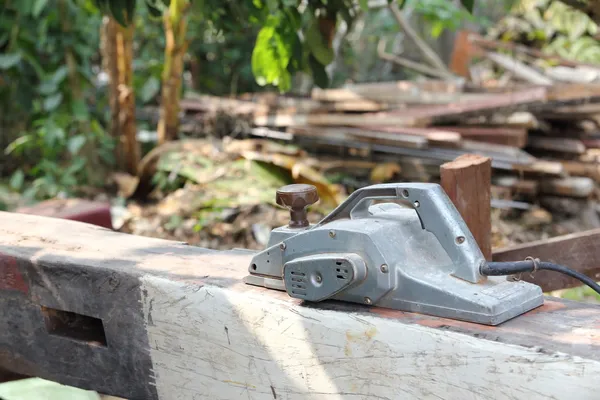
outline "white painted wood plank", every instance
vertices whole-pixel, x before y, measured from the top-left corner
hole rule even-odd
[[[147,275],[142,278],[143,305],[157,388],[161,399],[358,399],[579,399],[598,399],[599,362],[561,353],[546,354],[539,349],[500,343],[463,334],[355,312],[350,313],[311,308],[278,298],[264,296],[264,291],[239,291],[207,285],[203,286]]]

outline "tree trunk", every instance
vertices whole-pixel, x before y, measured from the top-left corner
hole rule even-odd
[[[71,45],[66,45],[64,49],[65,53],[65,62],[68,72],[69,86],[71,98],[76,101],[82,100],[82,94],[76,57],[73,49]],[[64,37],[68,37],[72,34],[71,17],[68,7],[68,0],[61,0],[58,4],[60,10],[61,22],[61,29]]]
[[[159,145],[176,138],[179,125],[179,103],[182,84],[182,77],[184,62],[184,58],[187,48],[186,34],[187,26],[186,13],[190,5],[189,0],[172,0],[168,10],[164,17],[166,41],[164,67],[162,77],[162,90],[160,116],[160,120],[158,126],[158,139]]]
[[[137,132],[135,116],[135,98],[133,88],[132,53],[133,25],[125,28],[112,18],[105,17],[103,26],[102,45],[104,68],[109,77],[109,101],[111,113],[110,133],[117,143],[116,150],[116,158],[119,169],[124,170],[133,175],[137,174],[138,165],[140,160],[140,149],[137,140]]]

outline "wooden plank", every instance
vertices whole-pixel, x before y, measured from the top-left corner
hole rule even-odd
[[[53,199],[37,203],[35,206],[21,207],[14,211],[18,213],[39,215],[72,220],[89,223],[104,227],[109,229],[113,229],[109,202],[93,201],[82,199]]]
[[[562,173],[562,167],[561,163],[544,162],[537,166],[538,162],[535,158],[519,149],[507,146],[463,140],[457,134],[452,132],[448,135],[445,131],[438,131],[433,128],[428,129],[380,126],[370,126],[359,129],[342,127],[317,128],[313,127],[296,127],[288,128],[290,132],[295,132],[299,138],[308,137],[312,140],[350,147],[369,144],[372,150],[396,154],[449,161],[463,154],[471,152],[487,156],[493,158],[492,167],[513,170],[525,170],[552,174],[556,174],[555,169]]]
[[[417,106],[402,110],[390,111],[389,114],[396,115],[412,116],[414,118],[428,118],[432,121],[440,122],[456,120],[460,118],[476,115],[489,115],[501,111],[515,111],[533,104],[545,102],[547,99],[547,91],[553,87],[535,87],[511,92],[487,94],[486,98],[481,100],[464,102],[455,104],[432,106]]]
[[[199,112],[215,112],[220,110],[224,110],[233,115],[248,115],[263,116],[273,112],[290,113],[308,113],[341,112],[345,111],[354,112],[384,111],[391,107],[387,104],[375,102],[367,99],[355,99],[332,103],[325,103],[306,98],[280,97],[266,97],[257,101],[252,101],[221,97],[203,95],[182,99],[181,104],[181,108],[186,111]]]
[[[596,149],[600,148],[600,138],[596,137],[587,138],[583,137],[580,139],[588,149]]]
[[[357,126],[364,125],[367,120],[370,125],[376,126],[381,125],[420,126],[429,125],[430,119],[423,117],[418,118],[408,115],[394,115],[389,112],[375,113],[370,113],[366,115],[340,114],[293,114],[282,112],[278,112],[270,115],[256,115],[254,118],[254,125],[259,126],[286,127],[293,126],[311,125],[318,126]]]
[[[493,261],[510,261],[523,260],[529,256],[536,257],[546,261],[565,265],[595,279],[600,281],[600,229],[596,229],[557,237],[516,246],[495,251],[493,255]],[[581,282],[567,276],[546,271],[538,271],[532,276],[524,273],[521,278],[526,281],[540,285],[545,292],[573,287],[581,286]]]
[[[453,129],[456,127],[426,127],[428,128],[393,126],[365,126],[360,127],[367,130],[395,133],[406,135],[412,135],[424,137],[431,141],[439,143],[439,139],[435,136],[440,133],[449,134],[447,142],[454,145],[459,141],[458,138],[462,138],[463,134],[459,131],[462,129]],[[528,161],[534,161],[535,158],[513,146],[493,143],[483,144],[478,141],[470,140],[460,140],[461,148],[471,149],[474,151],[490,151],[504,154],[508,156],[517,158]],[[452,136],[452,134],[457,135],[461,136]]]
[[[520,172],[525,173],[529,173],[545,175],[561,175],[564,173],[564,169],[563,165],[559,162],[540,160],[532,163],[520,164],[515,163],[511,167],[511,169]]]
[[[515,127],[472,126],[460,125],[458,126],[436,126],[437,129],[445,130],[460,133],[463,138],[476,141],[503,145],[521,148],[524,148],[527,143],[528,132],[527,128]]]
[[[489,52],[485,56],[491,61],[505,69],[511,72],[517,77],[530,83],[538,85],[552,85],[554,81],[526,64],[504,54]]]
[[[575,102],[575,104],[584,104],[588,102],[597,102],[600,97],[600,84],[596,83],[559,83],[552,86],[548,87],[547,98],[549,102]]]
[[[573,154],[584,154],[586,151],[586,147],[581,141],[576,139],[562,138],[548,137],[530,136],[527,145],[534,149],[538,149]]]
[[[340,102],[364,100],[394,104],[402,103],[433,104],[445,104],[457,101],[462,98],[481,98],[480,94],[461,94],[462,90],[459,84],[443,81],[432,80],[423,82],[411,81],[380,82],[372,83],[350,84],[338,89],[321,89],[317,88],[313,89],[311,95],[312,99],[327,102]]]
[[[388,104],[398,106],[404,104],[420,104],[437,105],[480,100],[485,99],[486,94],[476,93],[437,92],[420,90],[415,90],[408,92],[397,90],[376,90],[368,91],[358,90],[351,88],[342,88],[338,89],[313,89],[312,95],[314,99],[327,102],[331,104],[343,104],[347,102],[373,102],[381,104]]]
[[[474,45],[470,39],[470,37],[473,33],[465,30],[461,30],[456,34],[449,67],[452,72],[467,79],[471,79],[471,76],[469,68],[473,57],[475,56],[479,49]]]
[[[600,166],[596,163],[587,163],[575,161],[561,161],[562,164],[565,170],[569,175],[576,176],[581,176],[588,177],[595,180],[596,182],[600,182]]]
[[[491,242],[491,158],[470,154],[466,154],[448,163],[443,164],[440,168],[441,185],[460,213],[487,260],[491,260],[492,249]]]
[[[588,198],[594,193],[596,186],[593,179],[584,177],[566,177],[568,178],[554,179],[545,179],[540,182],[540,192],[544,194],[550,194],[582,198]]]
[[[286,293],[244,285],[243,281],[252,253],[245,251],[217,252],[168,241],[122,234],[76,222],[34,216],[0,213],[0,326],[11,327],[0,331],[0,366],[13,371],[132,400],[179,399],[335,399],[350,398],[389,399],[486,398],[571,399],[575,392],[579,400],[597,397],[597,377],[600,372],[600,310],[598,306],[547,298],[544,306],[496,327],[486,326],[366,306],[331,302],[309,305],[288,297]],[[56,329],[57,315],[76,317],[69,329]]]
[[[269,112],[270,108],[268,105],[235,99],[220,97],[203,95],[181,99],[180,106],[182,110],[190,111],[213,112],[220,110],[227,110],[234,115],[249,114],[265,114]]]
[[[306,125],[327,126],[426,126],[435,121],[453,121],[467,116],[478,115],[488,115],[501,111],[516,110],[528,105],[545,101],[547,88],[540,87],[526,89],[509,93],[489,94],[483,99],[452,104],[432,106],[416,106],[403,109],[377,113],[370,113],[366,115],[332,114],[294,114],[279,112],[267,115],[255,115],[254,124],[258,126],[270,126],[281,127]]]
[[[558,116],[564,116],[564,119],[571,119],[588,117],[600,114],[600,103],[589,103],[585,104],[580,104],[557,107],[550,111],[539,114],[545,118],[555,118]]]
[[[500,177],[493,180],[494,184],[501,187],[510,189],[512,194],[523,194],[531,196],[536,196],[539,192],[539,182],[536,180],[528,180],[516,177],[510,176],[503,176],[505,177]]]
[[[323,136],[314,135],[309,138],[300,135],[295,138],[304,148],[310,148],[316,151],[324,149],[337,153],[343,148],[347,148],[352,152],[360,153],[362,157],[375,153],[393,155],[399,157],[418,158],[425,162],[440,165],[444,162],[451,161],[462,154],[475,153],[492,158],[492,168],[503,170],[540,175],[561,176],[564,172],[561,162],[540,161],[518,149],[499,145],[485,144],[477,142],[462,141],[462,148],[447,148],[427,146],[426,148],[410,148],[394,144],[387,144],[369,143],[357,140],[353,141],[334,139]]]
[[[322,127],[300,126],[289,127],[287,131],[295,135],[308,137],[321,138],[325,137],[331,139],[342,141],[358,141],[366,143],[371,143],[386,144],[411,148],[427,148],[427,138],[417,137],[412,135],[392,134],[369,129],[365,129],[345,127]]]

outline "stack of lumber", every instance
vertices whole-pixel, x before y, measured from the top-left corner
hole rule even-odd
[[[494,184],[510,192],[527,196],[552,195],[586,198],[593,196],[600,174],[600,129],[596,121],[600,113],[600,84],[563,83],[550,85],[516,84],[500,89],[468,88],[460,82],[422,80],[348,85],[339,89],[314,89],[310,97],[299,98],[279,96],[274,94],[249,94],[236,99],[199,96],[184,99],[182,107],[193,120],[205,118],[207,114],[219,111],[246,118],[251,135],[293,140],[308,150],[320,154],[330,154],[368,158],[374,161],[394,161],[401,165],[404,179],[436,181],[441,164],[468,152],[491,157],[494,171]]]

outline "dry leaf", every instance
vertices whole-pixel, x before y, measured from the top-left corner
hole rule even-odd
[[[372,169],[370,176],[370,180],[375,183],[381,183],[390,181],[393,177],[401,172],[401,166],[395,163],[385,163],[383,164],[379,164]]]

